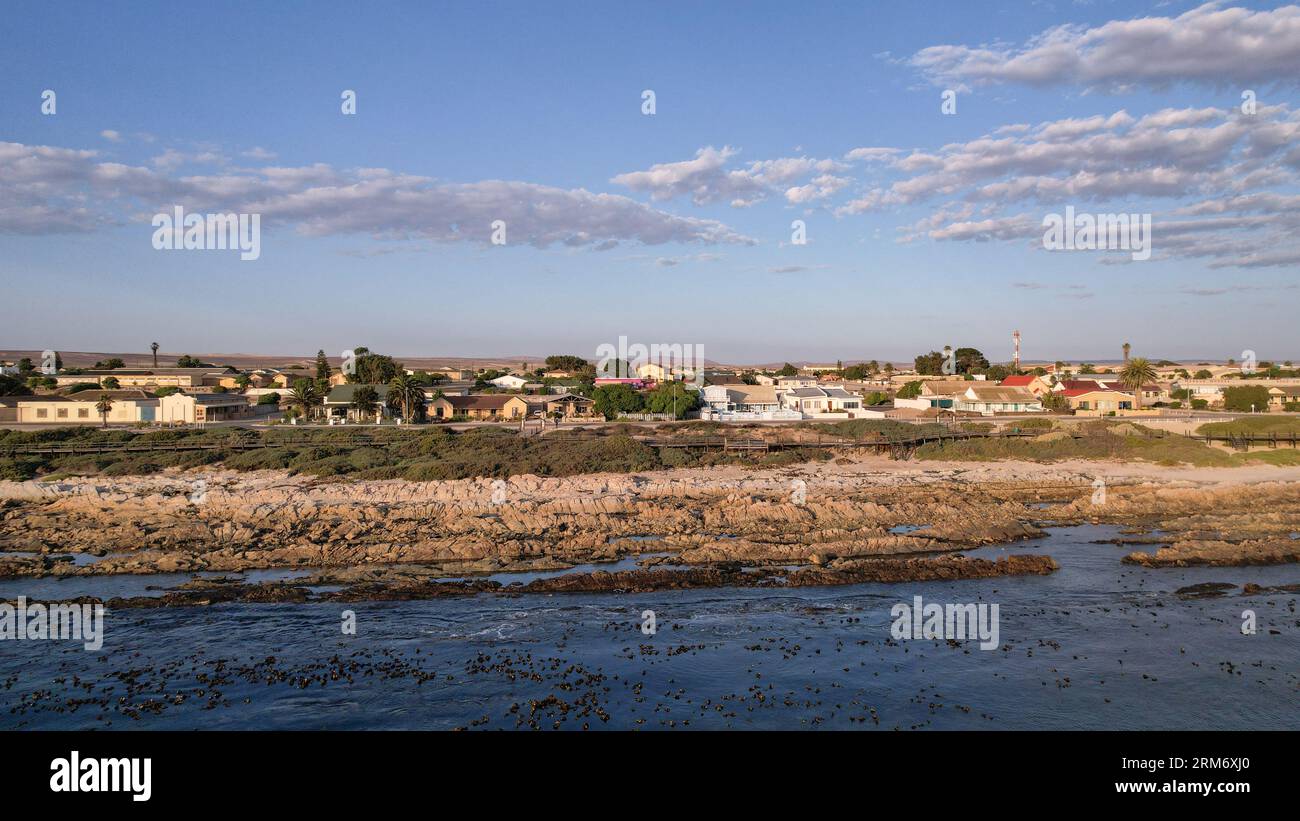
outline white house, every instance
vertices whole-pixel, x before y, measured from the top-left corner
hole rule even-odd
[[[855,418],[857,412],[863,408],[862,397],[837,387],[802,387],[784,392],[781,398],[782,405],[785,409],[797,411],[806,415],[815,415],[828,413],[837,414],[845,414],[849,418]]]
[[[953,405],[953,410],[976,412],[986,415],[1002,412],[1035,412],[1044,410],[1040,398],[1025,387],[1011,386],[1002,386],[983,383],[970,383],[966,391],[955,398]]]
[[[489,381],[489,384],[497,387],[515,390],[519,390],[523,389],[525,385],[529,384],[529,380],[513,374],[503,375]]]

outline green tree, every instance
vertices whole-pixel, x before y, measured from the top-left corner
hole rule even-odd
[[[1121,384],[1133,391],[1135,395],[1135,409],[1140,409],[1142,402],[1142,387],[1158,378],[1155,369],[1145,357],[1138,357],[1129,360],[1121,370],[1119,376]]]
[[[919,355],[914,358],[914,370],[921,375],[939,375],[943,373],[942,369],[945,359],[944,355],[940,352],[932,351],[926,354]]]
[[[352,384],[387,384],[391,379],[404,370],[391,356],[372,353],[366,346],[357,346],[353,351],[355,358],[355,372],[348,375],[347,381]]]
[[[159,398],[171,395],[180,392],[179,387],[173,386],[163,386],[157,388],[153,391],[154,395]]]
[[[1251,386],[1228,387],[1223,390],[1225,410],[1241,412],[1259,412],[1267,409],[1269,398],[1268,389],[1260,385],[1249,385]]]
[[[328,381],[331,374],[331,367],[323,349],[319,349],[316,356],[315,363],[315,375],[317,380],[323,380]]]
[[[786,362],[781,369],[780,369],[775,373],[779,376],[786,377],[792,377],[798,374],[798,369],[790,363]]]
[[[102,393],[95,407],[101,416],[103,427],[107,428],[107,417],[113,407],[114,403],[111,397],[107,394]]]
[[[906,383],[898,390],[896,396],[903,399],[915,398],[920,395],[923,383],[923,380],[914,380]]]
[[[1212,378],[1212,373],[1208,370],[1204,369],[1200,369],[1194,374],[1193,378],[1197,380],[1207,380]]]
[[[113,357],[106,360],[99,361],[94,364],[93,369],[104,370],[112,370],[125,367],[125,362],[120,358]]]
[[[546,370],[554,370],[567,371],[573,373],[584,371],[591,367],[590,363],[586,360],[580,357],[573,355],[552,355],[545,358]]]
[[[16,376],[0,375],[0,396],[21,396],[30,395],[31,391],[23,381],[22,379]]]
[[[192,368],[211,367],[211,365],[206,364],[197,358],[186,354],[178,358],[176,366],[182,368]]]
[[[674,414],[675,419],[683,419],[691,411],[695,410],[701,403],[700,392],[687,389],[681,381],[663,382],[645,396],[645,409],[652,413],[665,413]]]
[[[954,354],[957,373],[962,374],[980,373],[989,368],[990,364],[988,359],[977,349],[970,347],[964,347],[955,349]]]
[[[302,417],[309,417],[315,407],[322,403],[322,397],[315,383],[309,379],[303,378],[295,381],[290,391],[289,403],[291,407],[297,409]]]
[[[249,386],[251,382],[251,379],[249,375],[241,373],[234,378],[235,384],[242,390],[246,390]]]
[[[120,383],[118,379],[110,376],[103,379],[101,382],[102,387],[109,390],[116,390],[120,388]]]
[[[1068,410],[1069,406],[1068,400],[1062,393],[1054,391],[1049,391],[1042,396],[1040,400],[1045,410],[1054,411],[1063,411]]]
[[[404,373],[400,373],[388,382],[387,400],[395,407],[400,407],[402,418],[410,423],[425,400],[425,392],[420,385]]]
[[[259,405],[278,405],[281,398],[279,392],[272,392],[259,396],[257,403]]]
[[[373,415],[378,407],[378,392],[369,385],[361,385],[355,389],[352,400],[348,405],[362,416]]]
[[[623,414],[640,412],[645,404],[642,395],[625,384],[610,384],[595,388],[592,393],[593,405],[595,411],[604,415],[607,420],[612,420]]]

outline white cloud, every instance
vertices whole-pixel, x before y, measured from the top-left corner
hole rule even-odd
[[[509,242],[544,247],[556,244],[605,250],[623,243],[753,244],[751,240],[717,221],[676,216],[621,196],[510,181],[493,180],[456,184],[379,169],[339,170],[324,164],[244,170],[206,176],[177,176],[171,159],[155,163],[153,168],[98,162],[95,152],[0,142],[0,232],[47,233],[86,230],[148,216],[180,204],[189,211],[259,213],[266,226],[292,226],[301,233],[314,236],[366,234],[379,239],[489,242],[493,220],[506,220]],[[200,155],[220,156],[206,149]]]
[[[1243,88],[1275,81],[1293,86],[1300,82],[1300,6],[1290,5],[1267,11],[1223,7],[1214,1],[1175,17],[1150,17],[1108,22],[1093,29],[1078,25],[1062,25],[1040,33],[1020,47],[941,45],[922,49],[908,61],[937,85],[1021,84],[1031,86],[1076,85],[1118,92],[1138,85],[1159,88],[1180,83]]]
[[[719,149],[709,146],[697,151],[694,160],[656,164],[645,170],[616,175],[611,181],[635,191],[649,194],[653,201],[663,201],[688,195],[697,206],[726,201],[733,207],[748,207],[776,193],[783,193],[791,203],[801,203],[829,196],[850,182],[834,175],[848,168],[836,160],[795,157],[756,161],[745,168],[727,169],[727,163],[739,152],[729,146]],[[816,175],[809,185],[791,187],[790,183],[809,178]]]

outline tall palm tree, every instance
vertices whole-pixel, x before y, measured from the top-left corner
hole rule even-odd
[[[364,416],[375,413],[378,403],[378,395],[376,390],[367,384],[356,387],[349,407],[357,411],[359,415]]]
[[[314,382],[307,379],[300,379],[295,381],[290,391],[289,405],[299,409],[303,417],[307,417],[313,408],[321,403],[322,398]]]
[[[1135,409],[1141,409],[1142,390],[1143,386],[1153,381],[1157,378],[1156,370],[1146,358],[1140,357],[1130,360],[1120,372],[1120,381],[1127,388],[1134,391],[1135,397]]]
[[[1123,353],[1123,360],[1126,365],[1130,360],[1131,344],[1126,342],[1122,345]]]
[[[107,394],[102,394],[95,406],[101,417],[103,423],[103,427],[107,428],[107,417],[113,407],[114,403],[111,397]]]
[[[412,419],[416,410],[425,400],[424,388],[404,373],[399,373],[390,382],[388,386],[387,397],[389,403],[401,409],[402,418],[409,423]]]
[[[156,341],[151,344],[151,349],[153,357],[153,367],[156,368],[158,367],[157,358],[157,353],[159,349],[160,345]]]

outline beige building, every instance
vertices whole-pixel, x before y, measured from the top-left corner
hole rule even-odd
[[[244,418],[252,415],[252,409],[244,396],[238,394],[204,393],[191,394],[175,393],[157,400],[159,407],[156,421],[163,424],[198,424]]]
[[[1107,389],[1092,390],[1085,388],[1065,389],[1061,392],[1068,402],[1071,409],[1077,411],[1093,411],[1103,413],[1125,410],[1132,410],[1135,402],[1134,394]]]
[[[159,368],[146,369],[85,370],[76,374],[58,374],[53,377],[60,387],[92,382],[102,384],[103,380],[109,377],[115,378],[121,388],[138,388],[175,387],[185,390],[201,387],[210,387],[220,385],[222,379],[235,376],[219,369],[207,368]]]
[[[969,382],[965,391],[954,398],[953,410],[975,412],[984,415],[991,415],[997,413],[1033,412],[1043,411],[1043,407],[1040,399],[1026,387],[997,385],[984,382]]]
[[[474,420],[522,419],[531,415],[530,403],[521,395],[494,394],[490,395],[444,396],[428,402],[428,416],[432,419],[449,419],[457,417],[463,417]]]
[[[106,420],[110,424],[150,423],[155,421],[160,400],[140,390],[87,390],[68,396],[57,395],[22,397],[18,399],[16,421],[20,423],[65,425],[80,424],[102,424],[105,420],[96,406],[104,395],[113,403]]]
[[[1283,411],[1286,404],[1300,403],[1300,385],[1274,385],[1269,387],[1269,411]]]

